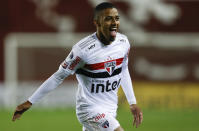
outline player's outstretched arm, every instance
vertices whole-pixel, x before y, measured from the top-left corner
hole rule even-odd
[[[142,123],[143,119],[143,114],[141,110],[136,104],[132,104],[131,106],[130,104],[130,109],[134,117],[133,124],[133,126],[136,126],[136,128]]]
[[[20,118],[23,113],[29,109],[32,105],[32,103],[28,101],[25,102],[17,106],[13,115],[12,120],[12,121],[16,121],[15,120]]]

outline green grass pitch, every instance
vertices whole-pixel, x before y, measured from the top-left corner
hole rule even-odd
[[[13,122],[11,121],[12,115],[13,112],[11,111],[0,110],[0,131],[81,131],[82,128],[77,119],[75,113],[75,109],[69,108],[71,109],[65,109],[47,110],[41,109],[43,110],[32,109],[25,113],[19,121]],[[199,110],[195,109],[196,110],[167,110],[149,109],[145,109],[143,110],[144,116],[144,120],[142,124],[139,128],[132,127],[132,116],[129,111],[128,109],[123,108],[119,108],[118,110],[118,114],[117,118],[122,126],[125,130],[126,131],[132,131],[130,130],[139,131],[198,131],[199,129]]]

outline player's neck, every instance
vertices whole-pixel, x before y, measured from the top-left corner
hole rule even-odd
[[[109,45],[113,42],[111,41],[106,39],[102,33],[98,32],[97,31],[96,35],[100,42],[104,44],[105,45]]]

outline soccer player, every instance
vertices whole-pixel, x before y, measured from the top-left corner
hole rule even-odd
[[[120,86],[121,85],[130,106],[130,109],[134,117],[133,125],[137,127],[142,123],[143,117],[142,113],[140,109],[136,104],[136,99],[134,95],[132,84],[128,68],[128,56],[130,48],[129,42],[126,36],[118,32],[119,24],[120,24],[118,10],[112,3],[105,2],[96,6],[94,13],[94,23],[96,27],[96,32],[84,38],[74,45],[71,51],[68,56],[63,62],[60,66],[59,69],[40,86],[27,101],[20,105],[18,105],[13,116],[13,121],[20,118],[22,114],[49,92],[54,89],[61,84],[64,79],[68,76],[75,73],[78,81],[78,89],[76,99],[76,114],[79,121],[83,126],[83,131],[123,131],[123,130],[116,118],[116,114],[118,99],[117,93]]]

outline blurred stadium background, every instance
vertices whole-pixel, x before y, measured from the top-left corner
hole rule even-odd
[[[30,111],[21,121],[14,124],[10,122],[12,112],[17,104],[25,101],[43,81],[56,71],[59,65],[67,55],[73,45],[85,36],[95,31],[92,21],[93,8],[99,3],[103,1],[113,2],[119,9],[121,20],[120,32],[127,35],[132,46],[130,56],[129,67],[133,82],[135,92],[139,106],[143,109],[145,118],[142,126],[138,130],[166,130],[182,131],[185,130],[199,130],[198,122],[199,120],[199,20],[198,14],[199,10],[199,0],[100,0],[72,0],[18,0],[16,1],[10,0],[0,1],[0,28],[0,111],[0,130],[4,131],[17,130],[25,131],[38,130],[80,130],[81,127],[76,118],[74,109],[75,103],[75,95],[77,84],[74,76],[68,77],[61,86],[47,96]],[[121,90],[119,92],[119,113],[118,118],[125,129],[131,130],[129,111],[126,99]]]

